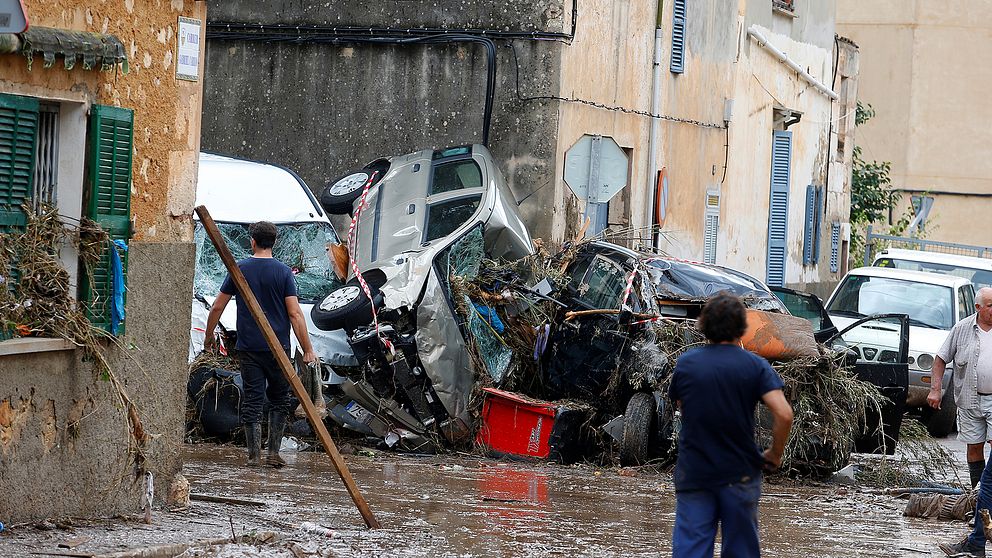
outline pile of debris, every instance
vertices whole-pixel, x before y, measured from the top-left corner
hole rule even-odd
[[[560,301],[569,299],[569,277],[566,271],[581,246],[575,245],[552,254],[543,249],[523,260],[508,263],[485,260],[474,277],[452,277],[457,313],[465,325],[473,360],[478,373],[477,396],[473,398],[480,440],[485,439],[487,412],[482,403],[511,391],[533,410],[550,407],[585,415],[580,421],[586,430],[579,453],[585,457],[610,456],[612,443],[598,434],[599,429],[627,411],[633,394],[648,393],[655,399],[657,417],[649,421],[658,431],[648,439],[653,461],[663,463],[674,458],[675,412],[667,402],[667,385],[676,360],[684,352],[705,342],[691,318],[663,317],[642,306],[629,308],[618,299],[616,307],[574,311]],[[859,380],[845,364],[845,356],[815,342],[808,325],[804,350],[784,353],[771,362],[786,383],[786,395],[795,409],[795,425],[785,454],[784,467],[794,473],[822,476],[846,465],[856,440],[868,423],[880,424],[881,407],[888,402],[875,385]],[[583,352],[576,359],[586,361],[595,351],[584,352],[585,348],[599,345],[609,348],[593,363],[568,364],[574,361],[561,348]],[[770,424],[759,406],[760,440],[770,440]],[[626,290],[637,291],[648,279],[637,276],[628,278]],[[591,364],[595,377],[578,380],[582,364]],[[577,337],[581,344],[561,344],[566,337]],[[612,429],[619,441],[628,427]],[[552,432],[549,451],[555,457],[556,449]],[[557,348],[545,356],[546,347]],[[625,296],[637,298],[637,292]]]

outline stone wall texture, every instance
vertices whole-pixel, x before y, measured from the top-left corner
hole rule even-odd
[[[68,72],[60,59],[49,69],[36,57],[30,71],[23,55],[0,55],[0,91],[74,104],[87,110],[96,103],[134,109],[133,179],[131,197],[134,234],[129,250],[126,333],[104,347],[109,361],[136,406],[150,440],[144,451],[146,468],[155,475],[158,495],[165,495],[168,484],[181,467],[193,259],[191,216],[195,190],[202,90],[201,83],[175,79],[178,16],[206,19],[206,2],[189,0],[84,2],[80,0],[53,0],[45,2],[25,2],[31,25],[112,34],[124,43],[130,63],[127,74],[119,67],[111,71],[84,70],[80,64]],[[136,476],[128,442],[127,421],[103,371],[76,349],[8,355],[0,342],[0,488],[0,521],[8,522],[60,516],[95,516],[137,512],[144,480]],[[78,156],[85,143],[60,144],[60,154]]]

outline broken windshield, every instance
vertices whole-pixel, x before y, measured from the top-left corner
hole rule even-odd
[[[277,238],[273,251],[273,256],[291,268],[295,277],[300,301],[312,303],[320,299],[343,283],[337,279],[327,252],[327,245],[340,242],[330,224],[321,222],[307,222],[290,224],[277,224]],[[197,221],[195,230],[196,262],[194,281],[194,293],[203,296],[216,296],[227,274],[227,270],[212,244],[202,224]],[[235,259],[240,260],[251,256],[248,224],[218,223],[218,227]]]

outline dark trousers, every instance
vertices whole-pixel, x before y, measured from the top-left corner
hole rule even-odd
[[[987,461],[980,480],[979,489],[976,506],[976,511],[973,531],[968,540],[970,549],[985,549],[986,539],[980,512],[983,509],[992,509],[992,458]]]
[[[673,558],[713,558],[714,546],[718,523],[722,532],[721,547],[721,558],[748,558],[760,556],[757,515],[762,482],[760,476],[745,481],[704,490],[680,491],[676,493],[676,516],[673,534]]]
[[[240,408],[241,422],[245,424],[262,423],[264,401],[267,396],[271,411],[277,411],[289,414],[290,407],[289,385],[272,353],[267,351],[261,352],[239,351],[238,356],[240,363],[243,386],[243,395]]]

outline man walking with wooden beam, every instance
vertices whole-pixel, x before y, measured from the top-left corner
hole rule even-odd
[[[214,331],[226,306],[233,295],[237,305],[237,348],[244,390],[240,412],[248,448],[248,466],[260,465],[261,443],[261,426],[264,396],[270,403],[267,465],[279,468],[287,463],[278,455],[290,410],[289,385],[259,326],[247,306],[243,304],[232,278],[228,274],[208,315],[204,346],[205,350],[212,350],[215,345]],[[298,301],[295,279],[290,268],[271,256],[278,231],[273,223],[261,221],[249,226],[253,256],[238,262],[238,266],[287,355],[290,347],[288,331],[292,328],[304,352],[304,360],[308,365],[317,362],[309,337],[304,316]]]

